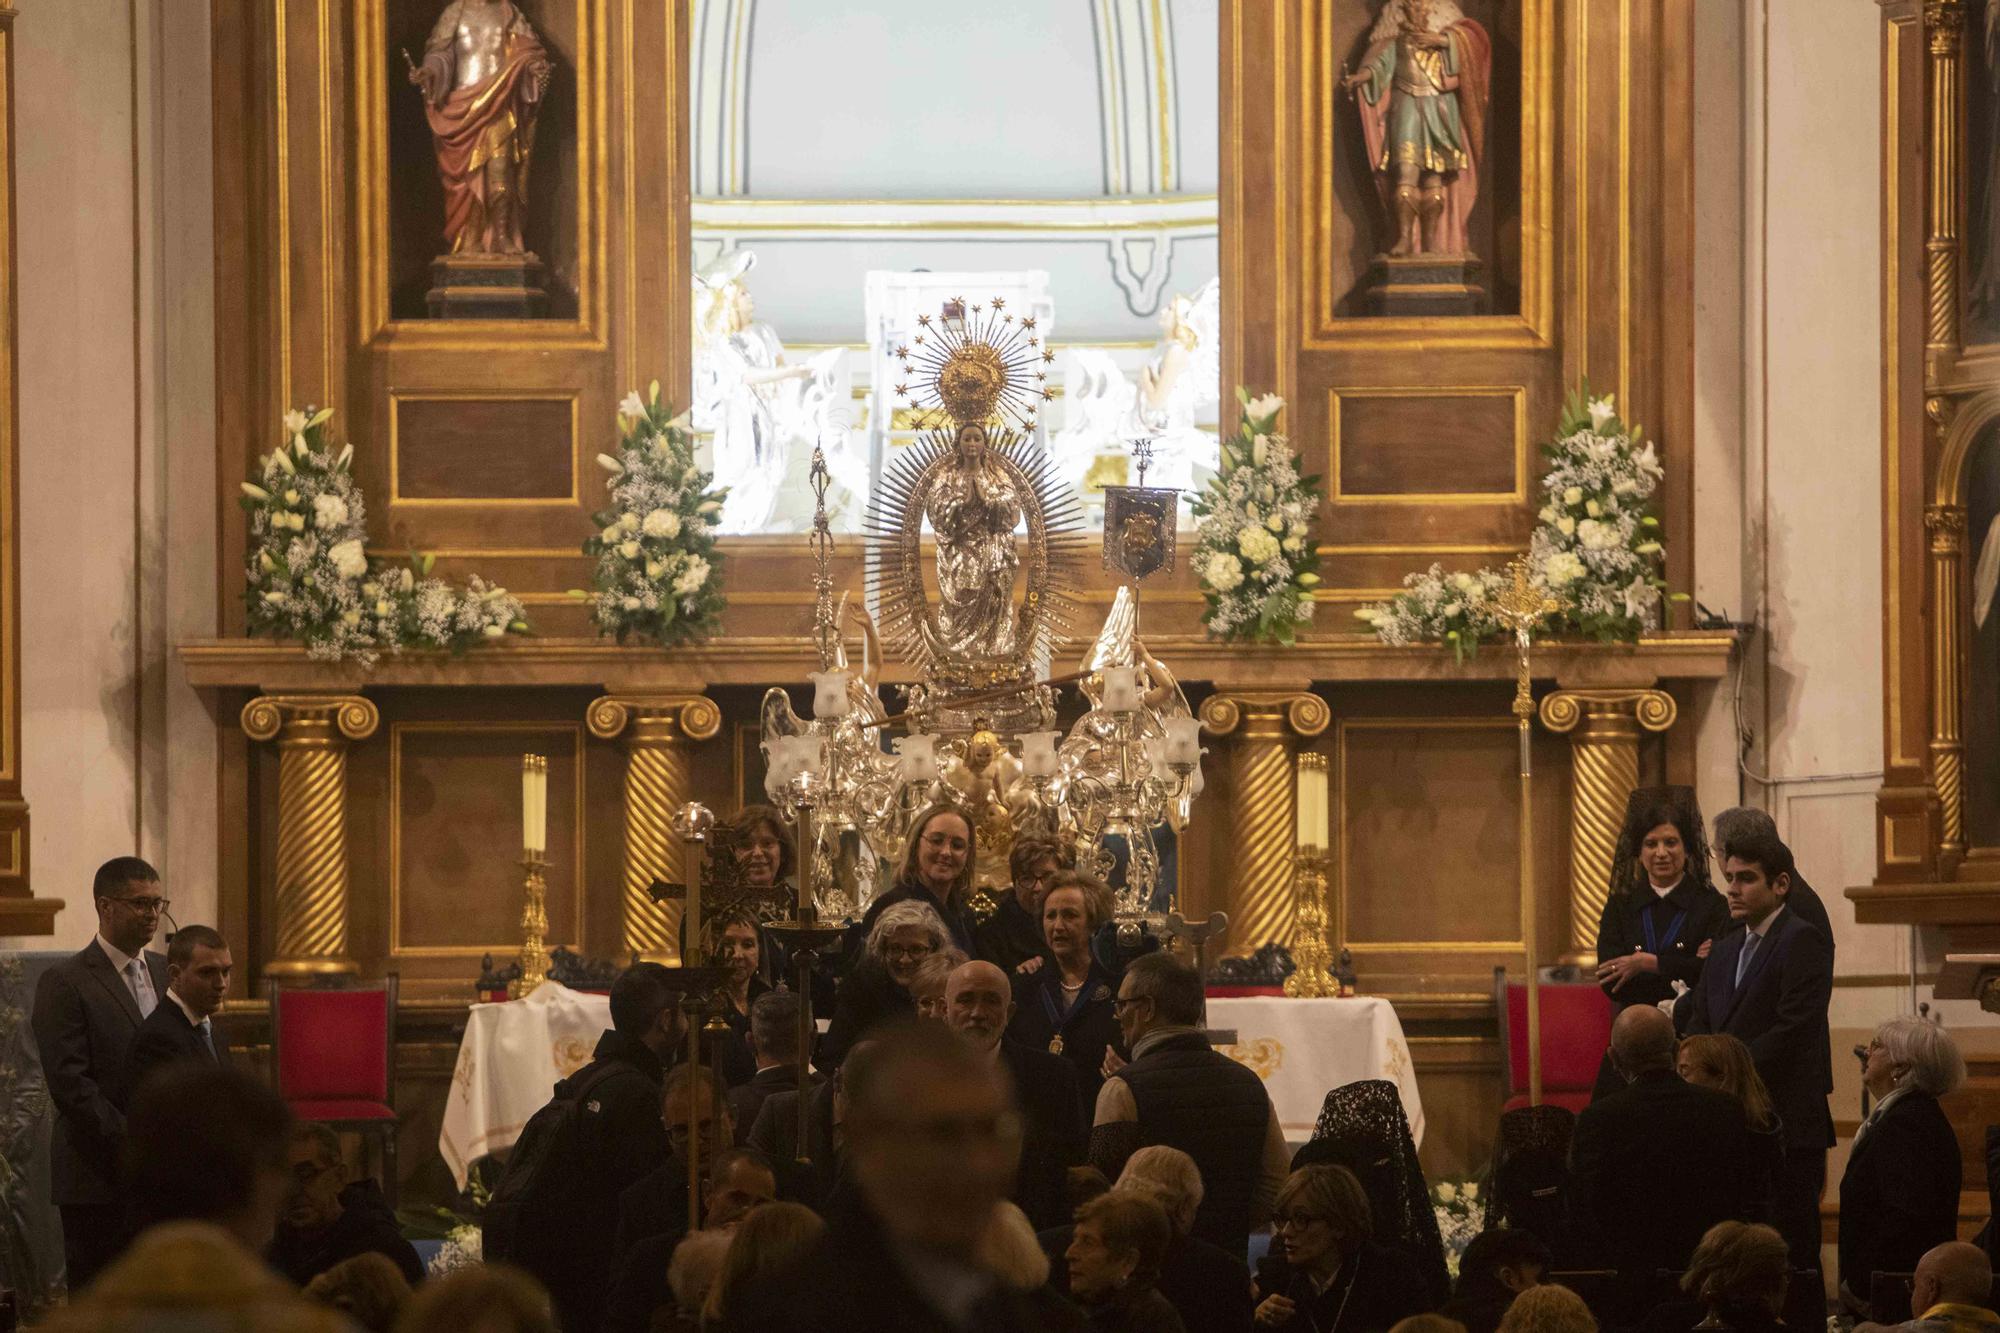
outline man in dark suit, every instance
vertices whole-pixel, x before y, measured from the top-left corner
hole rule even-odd
[[[749,1081],[727,1090],[725,1102],[735,1128],[737,1146],[744,1146],[764,1102],[775,1093],[797,1090],[799,1083],[798,1041],[799,998],[791,992],[771,992],[762,995],[752,1004],[750,1019],[750,1045],[757,1071]]]
[[[832,1077],[817,1083],[808,1091],[806,1164],[800,1162],[797,1126],[799,1091],[777,1092],[765,1100],[747,1138],[746,1146],[760,1154],[776,1171],[782,1197],[825,1213],[848,1184],[845,1160],[837,1134],[838,1070]],[[856,1043],[857,1052],[867,1043]]]
[[[1713,854],[1724,862],[1732,853],[1730,848],[1755,842],[1766,843],[1779,840],[1775,824],[1768,812],[1751,807],[1735,807],[1722,812],[1714,818]],[[1795,865],[1789,875],[1790,885],[1785,897],[1787,908],[1826,936],[1830,960],[1834,955],[1836,948],[1829,916],[1822,900]]]
[[[1010,979],[993,963],[977,960],[963,964],[946,978],[946,1022],[984,1056],[1006,1067],[1023,1122],[1022,1150],[1012,1197],[1038,1232],[1069,1221],[1065,1172],[1083,1159],[1079,1098],[1073,1066],[1065,1059],[1003,1038],[1014,1009]]]
[[[1578,1117],[1571,1145],[1572,1232],[1596,1249],[1593,1258],[1633,1279],[1648,1280],[1659,1270],[1682,1270],[1709,1226],[1745,1216],[1745,1189],[1751,1175],[1751,1135],[1740,1103],[1723,1093],[1683,1082],[1675,1072],[1676,1039],[1671,1018],[1654,1006],[1632,1005],[1619,1014],[1612,1029],[1611,1057],[1626,1086],[1586,1108]]]
[[[122,1097],[129,1084],[127,1061],[136,1031],[158,1004],[168,982],[165,959],[146,950],[166,906],[157,872],[139,857],[119,857],[105,863],[96,873],[92,890],[98,919],[97,937],[71,958],[52,967],[39,981],[31,1023],[56,1115],[53,1142],[53,1199],[61,1212],[69,1289],[78,1292],[119,1252],[127,1236],[128,1201],[117,1189],[117,1163],[126,1125]]]
[[[1730,836],[1723,863],[1724,893],[1738,927],[1718,939],[1695,992],[1688,1027],[1690,1033],[1727,1033],[1745,1041],[1784,1126],[1785,1160],[1773,1190],[1773,1223],[1787,1241],[1794,1267],[1818,1273],[1820,1244],[1819,1200],[1825,1184],[1826,1152],[1835,1140],[1827,1100],[1832,1088],[1828,1008],[1832,985],[1832,948],[1829,936],[1787,906],[1794,868],[1791,850],[1774,835]],[[1793,1279],[1794,1291],[1811,1291],[1814,1280]]]
[[[212,1015],[219,1009],[229,985],[234,963],[226,941],[218,932],[204,925],[184,925],[173,933],[166,956],[168,983],[165,998],[141,1024],[127,1057],[127,1076],[134,1091],[154,1069],[177,1060],[197,1060],[216,1067],[228,1063],[227,1039],[212,1026]]]

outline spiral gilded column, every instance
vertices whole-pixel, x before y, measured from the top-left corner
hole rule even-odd
[[[1938,795],[1942,825],[1939,851],[1941,859],[1953,864],[1964,856],[1963,734],[1961,726],[1964,666],[1961,649],[1961,583],[1965,560],[1967,514],[1964,506],[1933,504],[1926,509],[1925,520],[1930,537],[1932,646],[1931,719],[1930,757],[1934,784]]]
[[[375,704],[356,695],[262,695],[246,704],[240,719],[245,734],[257,742],[276,741],[279,757],[278,828],[274,882],[276,956],[262,969],[266,977],[286,982],[358,970],[347,953],[348,867],[346,836],[346,765],[348,744],[371,736],[380,722]]]
[[[690,767],[687,743],[709,740],[719,732],[722,717],[716,704],[703,696],[605,696],[593,702],[586,716],[590,733],[605,740],[623,737],[628,752],[625,788],[626,850],[622,881],[623,949],[660,962],[678,958],[679,903],[655,904],[647,888],[655,879],[686,884],[685,847],[672,828],[672,816],[690,797]]]
[[[1201,720],[1210,734],[1231,739],[1229,758],[1232,792],[1230,810],[1231,837],[1228,954],[1246,956],[1268,943],[1290,944],[1296,931],[1294,750],[1296,738],[1319,736],[1330,722],[1330,709],[1324,700],[1312,693],[1231,693],[1211,695],[1200,707]]]
[[[1639,777],[1639,742],[1642,732],[1663,732],[1677,720],[1677,705],[1671,696],[1657,689],[1603,689],[1599,690],[1560,690],[1545,696],[1540,706],[1541,721],[1550,731],[1569,734],[1572,749],[1570,947],[1563,960],[1594,965],[1597,929],[1609,894],[1610,876],[1627,803]]]

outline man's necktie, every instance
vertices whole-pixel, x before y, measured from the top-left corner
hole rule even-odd
[[[1740,989],[1752,957],[1761,942],[1762,938],[1761,934],[1751,933],[1746,935],[1745,943],[1738,960],[1734,984]]]
[[[211,1060],[219,1063],[216,1051],[212,1040],[211,1025],[209,1020],[205,1019],[199,1025],[198,1029],[203,1044]]]
[[[146,965],[142,959],[134,958],[127,965],[125,969],[130,987],[142,1017],[148,1017],[158,1003]]]

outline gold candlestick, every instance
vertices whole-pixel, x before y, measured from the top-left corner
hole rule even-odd
[[[1333,956],[1329,915],[1325,899],[1327,859],[1319,848],[1302,845],[1295,860],[1295,882],[1297,895],[1296,930],[1291,950],[1295,969],[1284,983],[1284,993],[1291,998],[1328,998],[1340,995],[1339,983],[1331,972]]]
[[[525,873],[525,900],[521,920],[524,939],[518,958],[519,975],[508,984],[508,999],[519,999],[533,992],[547,977],[551,960],[544,943],[548,925],[546,914],[544,871],[548,863],[542,859],[539,849],[524,849],[522,863]]]

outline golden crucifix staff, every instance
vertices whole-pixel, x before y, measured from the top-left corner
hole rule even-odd
[[[1532,720],[1536,710],[1531,691],[1530,658],[1533,628],[1561,605],[1534,583],[1526,556],[1519,556],[1509,564],[1510,583],[1495,600],[1499,619],[1514,635],[1517,652],[1517,686],[1512,708],[1519,729],[1519,885],[1526,970],[1526,1017],[1528,1033],[1529,1092],[1531,1105],[1542,1104],[1541,1040],[1536,934],[1538,912],[1533,851],[1532,796]]]

